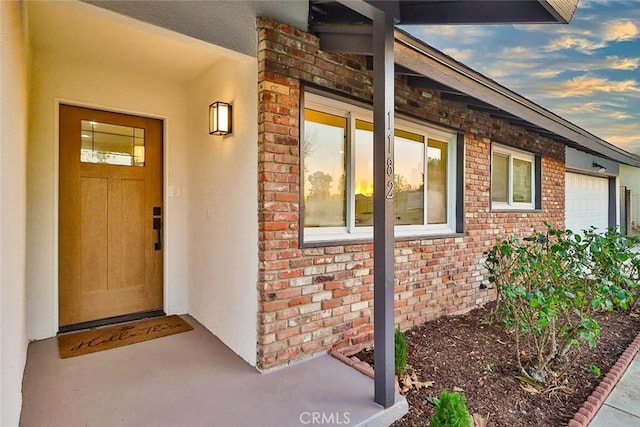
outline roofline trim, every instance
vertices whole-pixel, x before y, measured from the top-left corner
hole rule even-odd
[[[395,35],[396,43],[425,57],[452,71],[454,75],[468,80],[489,90],[500,97],[504,98],[506,103],[514,103],[538,116],[538,120],[550,121],[568,131],[560,133],[538,123],[532,123],[571,141],[588,150],[593,151],[617,161],[633,166],[640,167],[640,159],[619,147],[609,143],[550,111],[527,99],[459,62],[400,29],[396,28]],[[521,114],[515,113],[501,106],[495,106],[526,120]],[[459,81],[458,87],[452,87],[467,93],[462,87],[466,82]],[[440,83],[452,86],[452,81],[439,81]],[[427,75],[425,77],[434,78],[434,76]]]

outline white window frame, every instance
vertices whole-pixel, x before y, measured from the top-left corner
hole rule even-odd
[[[355,144],[356,120],[360,120],[373,123],[373,111],[364,108],[343,102],[327,98],[313,93],[305,92],[303,109],[310,109],[347,118],[347,136],[346,147],[347,153],[345,189],[347,197],[346,208],[346,227],[304,227],[304,212],[301,213],[303,232],[303,243],[308,243],[373,239],[373,226],[355,227]],[[427,218],[427,184],[426,180],[423,200],[425,225],[398,225],[394,227],[396,237],[414,237],[448,235],[456,233],[457,150],[457,136],[455,132],[439,129],[419,123],[399,118],[395,118],[395,128],[424,136],[424,172],[426,178],[428,163],[428,139],[438,140],[447,143],[447,224],[426,224]],[[304,185],[304,171],[301,167],[301,189]]]
[[[508,192],[507,202],[493,202],[491,193],[491,206],[493,210],[536,210],[536,198],[537,186],[541,184],[536,180],[536,169],[537,165],[536,159],[536,155],[532,153],[498,144],[492,142],[491,155],[491,171],[493,171],[494,154],[497,153],[508,157],[508,166],[509,172],[508,177],[509,181],[507,186]],[[513,159],[523,160],[531,163],[531,203],[513,202]],[[493,172],[491,172],[491,188],[493,192]]]

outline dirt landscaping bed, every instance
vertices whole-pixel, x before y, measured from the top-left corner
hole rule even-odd
[[[640,332],[640,320],[636,314],[620,313],[598,314],[596,319],[602,327],[597,347],[593,348],[583,345],[571,356],[576,358],[575,363],[563,372],[560,368],[555,372],[558,376],[549,381],[541,391],[536,392],[514,377],[519,374],[515,361],[513,337],[502,328],[498,322],[490,322],[492,307],[485,307],[461,316],[444,317],[411,329],[406,332],[409,372],[415,372],[418,380],[430,386],[405,392],[410,409],[408,414],[393,426],[427,426],[435,408],[425,398],[432,396],[438,396],[443,389],[460,391],[466,396],[470,413],[489,415],[489,426],[562,426],[568,423],[582,404],[596,387],[601,379],[588,366],[592,364],[601,370],[602,375],[606,374],[629,345]],[[361,360],[373,364],[373,352],[368,350],[355,355]]]

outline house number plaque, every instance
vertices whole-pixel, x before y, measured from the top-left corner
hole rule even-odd
[[[385,175],[386,199],[393,199],[394,195],[394,169],[393,146],[391,124],[391,114],[389,111],[386,116],[388,116],[386,133],[387,149],[385,155]]]

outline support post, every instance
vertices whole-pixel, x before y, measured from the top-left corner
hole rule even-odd
[[[387,408],[393,405],[395,401],[394,300],[394,227],[395,223],[394,206],[394,30],[394,18],[390,15],[378,10],[373,16],[374,74],[373,83],[374,103],[373,168],[374,180],[374,328],[375,402]]]

